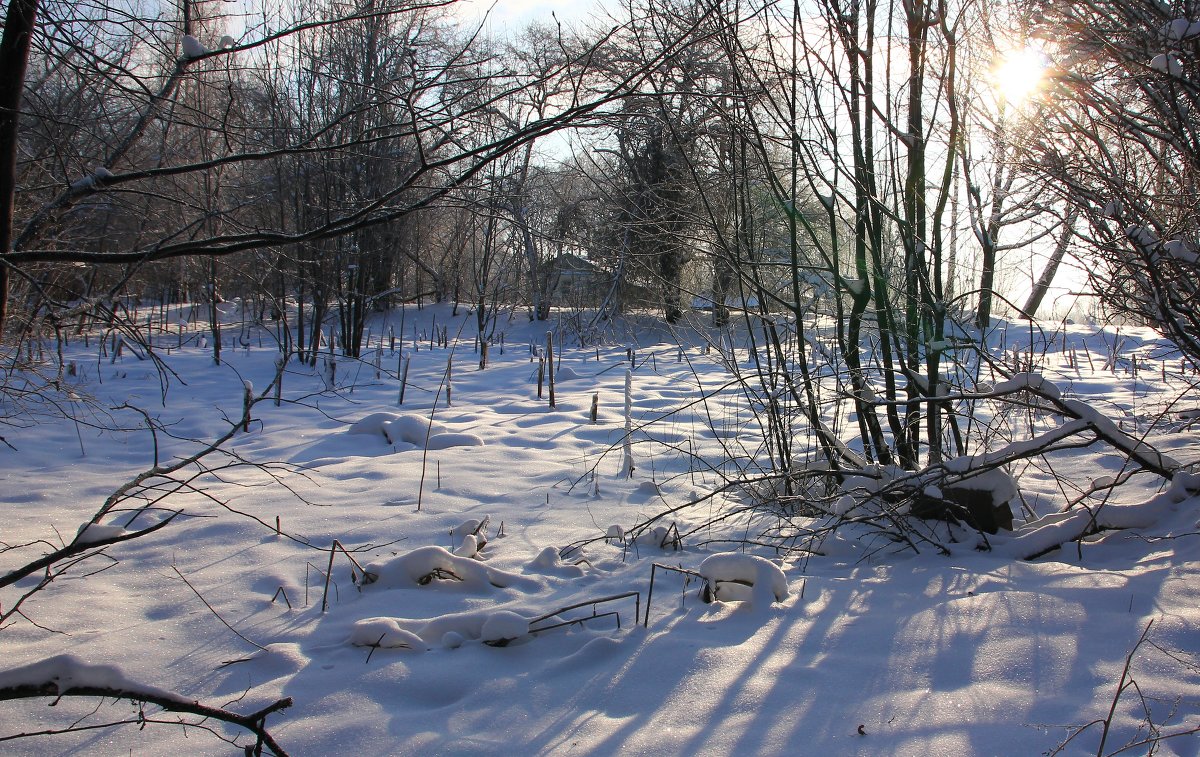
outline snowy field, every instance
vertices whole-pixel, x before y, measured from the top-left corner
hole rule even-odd
[[[102,418],[83,401],[37,406],[0,430],[1,573],[70,542],[114,490],[154,463],[193,453],[241,416],[245,382],[269,398],[254,406],[252,423],[206,462],[224,469],[195,479],[130,523],[132,502],[122,503],[91,532],[98,539],[183,513],[156,533],[108,547],[31,595],[0,631],[0,688],[56,675],[110,685],[136,683],[244,714],[291,696],[294,705],[268,717],[267,729],[294,755],[1040,755],[1064,746],[1061,754],[1147,754],[1150,746],[1123,746],[1200,726],[1200,499],[1188,485],[1141,474],[1113,492],[1111,508],[1136,528],[1107,531],[1029,561],[1005,546],[1053,523],[1052,515],[1099,478],[1122,476],[1126,459],[1099,444],[1014,468],[1023,502],[1015,533],[990,537],[991,552],[937,524],[950,554],[919,544],[919,553],[848,526],[813,545],[815,553],[756,550],[765,560],[709,557],[759,533],[764,515],[711,521],[745,502],[736,490],[659,518],[660,532],[635,526],[712,492],[760,452],[760,430],[745,396],[731,388],[694,402],[732,379],[695,330],[676,335],[650,324],[605,347],[563,347],[553,407],[539,397],[529,344],[544,343],[545,325],[504,322],[505,347],[493,343],[485,371],[472,345],[473,316],[439,307],[406,312],[403,339],[378,351],[381,318],[361,363],[339,357],[335,369],[289,364],[279,407],[268,397],[277,351],[258,331],[227,344],[219,367],[195,333],[161,335],[159,354],[172,373],[164,399],[158,370],[126,349],[119,359],[74,339],[64,357],[77,368],[65,381],[109,407],[133,405],[168,429],[154,442],[139,411],[117,408]],[[1193,421],[1200,407],[1192,370],[1147,331],[1078,325],[1036,338],[1036,370],[1132,435],[1183,461],[1199,458]],[[240,754],[206,729],[144,722],[129,701],[44,698],[0,703],[0,737],[126,720],[124,726],[0,741],[4,754]],[[703,603],[697,576],[651,568],[654,563],[755,584],[724,583],[727,601]],[[632,348],[633,476],[623,476],[627,348]],[[1022,324],[995,338],[997,355],[1027,354],[1031,332]],[[1190,734],[1158,742],[1157,754],[1197,755],[1200,737]],[[1,611],[45,577],[40,571],[0,591]],[[209,722],[219,737],[253,745],[246,732]],[[411,358],[403,405],[398,405],[401,348]],[[450,347],[431,346],[433,320],[449,334]],[[1059,420],[1031,411],[1026,422],[1052,428]],[[146,705],[145,718],[168,723],[177,717]],[[1011,418],[995,434],[1021,427]]]

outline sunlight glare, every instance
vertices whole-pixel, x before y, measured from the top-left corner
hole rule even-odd
[[[1019,106],[1033,98],[1042,85],[1047,67],[1047,61],[1045,53],[1030,47],[1012,50],[999,56],[991,71],[992,85],[998,95],[1007,103]]]

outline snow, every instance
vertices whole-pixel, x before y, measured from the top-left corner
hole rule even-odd
[[[1183,41],[1200,35],[1200,22],[1192,21],[1185,18],[1176,18],[1165,24],[1160,30],[1161,35],[1170,41]]]
[[[426,651],[426,644],[419,636],[402,628],[394,618],[366,618],[355,623],[349,637],[349,643],[356,646],[374,646],[391,649],[403,649],[415,651]]]
[[[1043,375],[1036,373],[1016,373],[1009,379],[995,384],[992,388],[993,392],[1000,395],[1010,394],[1023,390],[1035,391],[1051,399],[1059,399],[1062,395],[1061,389],[1051,381],[1047,380]]]
[[[118,538],[129,533],[125,528],[116,525],[84,524],[80,529],[74,541],[75,544],[90,544],[102,541]]]
[[[89,664],[76,655],[62,654],[0,672],[0,689],[53,684],[57,693],[62,694],[74,688],[101,688],[125,691],[135,690],[141,693],[184,702],[189,700],[153,686],[149,686],[133,681],[124,670],[115,666]]]
[[[989,493],[994,507],[1009,503],[1018,497],[1019,493],[1017,482],[1009,473],[999,467],[980,469],[978,464],[983,461],[979,458],[970,458],[957,458],[946,463],[947,470],[961,474],[958,479],[943,488],[950,490],[962,489]]]
[[[182,39],[182,50],[184,58],[191,59],[201,57],[209,52],[207,48],[195,37],[191,35],[184,35]]]
[[[399,587],[452,586],[468,591],[481,592],[512,587],[533,590],[537,585],[518,575],[490,567],[470,558],[454,554],[440,546],[431,545],[418,548],[398,557],[366,565],[364,570],[377,577],[364,588],[371,591]]]
[[[480,629],[480,639],[486,643],[506,643],[527,636],[529,632],[529,623],[527,619],[512,611],[499,611],[489,614]]]
[[[1170,257],[1188,264],[1195,265],[1200,262],[1200,252],[1195,244],[1180,240],[1171,240],[1163,243],[1163,249]]]
[[[481,446],[485,443],[482,438],[474,434],[466,433],[448,433],[435,434],[430,437],[426,445],[427,450],[436,451],[448,449],[455,447],[462,447]]]
[[[473,446],[483,446],[484,440],[476,434],[450,431],[443,425],[435,421],[411,415],[403,415],[387,412],[376,412],[368,415],[352,423],[345,431],[349,434],[357,434],[381,437],[387,445],[411,445],[405,449],[414,447],[437,451],[458,447]]]
[[[843,277],[842,281],[848,293],[854,297],[862,297],[867,290],[868,282],[863,279]]]
[[[1161,53],[1154,56],[1149,63],[1151,69],[1176,77],[1181,77],[1183,73],[1183,67],[1179,58],[1173,54],[1165,53]]]
[[[475,534],[469,533],[463,537],[462,543],[453,551],[455,556],[468,558],[477,556],[479,549],[479,542],[478,538]]]
[[[852,493],[822,500],[829,517],[776,506],[707,524],[753,502],[747,492],[722,490],[723,476],[759,460],[759,422],[740,391],[714,393],[711,424],[695,398],[730,381],[718,354],[702,354],[700,332],[638,331],[638,365],[631,375],[632,479],[622,469],[625,387],[623,343],[583,349],[555,341],[578,376],[558,387],[555,408],[537,399],[527,354],[492,352],[486,371],[469,351],[471,320],[429,305],[405,312],[406,324],[466,326],[457,352],[453,408],[435,399],[450,351],[414,351],[404,406],[397,406],[398,379],[339,358],[336,391],[324,391],[321,369],[290,362],[283,392],[308,401],[254,407],[255,424],[228,445],[241,460],[281,462],[270,474],[233,466],[155,504],[185,513],[150,535],[113,545],[62,575],[29,600],[0,630],[0,687],[53,681],[125,686],[135,682],[244,713],[289,695],[296,704],[266,721],[273,735],[293,754],[868,755],[1031,755],[1052,751],[1076,729],[1107,715],[1126,655],[1151,619],[1155,645],[1138,651],[1133,671],[1155,722],[1170,730],[1200,724],[1200,674],[1193,665],[1200,619],[1200,483],[1196,433],[1181,419],[1196,395],[1171,346],[1145,329],[1072,326],[1035,348],[1042,361],[1031,373],[984,375],[996,392],[1058,398],[1081,419],[1066,418],[1043,399],[1001,415],[983,391],[950,401],[979,405],[991,443],[917,472],[865,463],[848,476]],[[5,426],[0,447],[1,573],[78,538],[103,540],[154,521],[125,509],[87,526],[107,495],[153,463],[155,443],[148,434],[78,430],[70,419],[41,418],[35,426]],[[244,385],[269,386],[277,354],[268,348],[228,351],[217,368],[195,329],[189,343],[157,355],[188,382],[160,399],[155,381],[83,371],[70,391],[98,396],[108,408],[129,401],[171,425],[158,459],[177,460],[239,418]],[[868,496],[894,484],[953,487],[959,482],[1012,501],[1015,531],[986,536],[939,521],[914,523],[947,547],[914,551],[857,521],[880,511]],[[2,743],[14,754],[224,754],[241,750],[196,729],[132,726]],[[129,717],[129,704],[46,700],[0,703],[0,735]],[[1178,469],[1170,482],[1133,471],[1127,454],[1105,443],[1019,460],[1045,442],[1068,440],[1092,425],[1117,434],[1129,450]],[[778,528],[841,525],[790,556],[738,540]],[[1114,710],[1110,747],[1146,732],[1138,698],[1131,695]],[[716,602],[704,603],[696,576],[657,570],[650,618],[645,617],[652,564],[697,571],[716,583]],[[510,343],[544,339],[546,324],[504,323]],[[0,590],[0,612],[40,580],[39,573]],[[836,444],[857,452],[854,423],[830,423]],[[1065,753],[1096,753],[1100,731],[1092,726]],[[1163,742],[1157,754],[1195,754],[1195,736]],[[96,349],[72,340],[66,358],[95,367]],[[1023,324],[1008,330],[1005,351],[1029,347]],[[334,550],[325,613],[321,602],[334,538],[355,558]],[[1119,484],[1066,507],[1105,479]],[[442,434],[479,445],[436,447]],[[600,422],[587,419],[593,393],[600,396]],[[130,429],[142,418],[110,411]],[[1135,354],[1143,373],[1126,369]]]
[[[787,598],[789,593],[787,578],[780,568],[765,558],[751,554],[730,552],[711,555],[700,564],[698,571],[711,585],[714,597],[719,601],[736,600],[747,601],[754,605],[766,605],[773,601],[780,602]]]
[[[1125,228],[1125,234],[1133,243],[1146,248],[1153,247],[1159,240],[1157,235],[1153,230],[1143,226],[1137,225],[1131,225]],[[1156,70],[1166,70],[1165,58],[1162,64],[1164,67],[1160,69],[1152,61],[1151,66],[1156,68]],[[1154,59],[1156,61],[1164,56],[1158,56]]]

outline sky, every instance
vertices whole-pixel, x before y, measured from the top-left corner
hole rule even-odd
[[[556,17],[560,23],[569,24],[585,20],[601,5],[598,0],[462,0],[457,6],[458,13],[466,20],[477,21],[487,15],[489,28],[496,33],[507,29],[513,32],[528,23],[538,21],[551,24]]]

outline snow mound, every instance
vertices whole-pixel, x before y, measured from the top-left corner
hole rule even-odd
[[[678,550],[680,548],[678,530],[665,526],[659,525],[638,534],[634,539],[634,543],[641,545],[646,545],[664,549]]]
[[[711,598],[720,601],[745,601],[757,606],[767,606],[773,601],[783,601],[789,594],[786,577],[779,567],[765,558],[743,553],[719,553],[706,558],[698,568],[698,572],[705,578],[711,590]]]
[[[92,665],[73,655],[65,654],[51,657],[31,664],[0,672],[0,689],[25,686],[39,686],[49,683],[54,684],[59,694],[75,688],[104,688],[120,690],[134,690],[182,702],[191,702],[188,699],[162,689],[133,682],[122,670],[114,666]]]
[[[651,496],[660,494],[660,489],[656,482],[648,480],[639,483],[635,490],[636,493]]]
[[[352,628],[349,643],[355,646],[366,646],[417,651],[425,651],[427,647],[424,641],[418,636],[400,627],[395,618],[375,617],[357,621]]]
[[[456,555],[441,546],[427,546],[418,548],[406,554],[384,561],[372,563],[366,566],[366,571],[376,577],[368,585],[383,588],[401,587],[406,588],[430,585],[457,586],[469,591],[485,591],[496,588],[536,589],[536,583],[520,576],[487,566],[471,558]]]
[[[473,558],[478,554],[480,546],[478,537],[474,533],[469,533],[464,536],[461,544],[453,551],[456,556],[467,558]]]
[[[556,372],[556,381],[559,382],[579,379],[580,375],[568,366],[563,366]]]
[[[561,559],[558,550],[553,547],[545,547],[539,553],[529,564],[530,567],[542,569],[555,568],[561,564]]]
[[[351,434],[378,435],[383,435],[383,425],[399,417],[391,413],[380,412],[371,414],[355,422],[347,429],[346,433]]]
[[[529,631],[529,623],[527,619],[517,613],[509,611],[497,611],[487,616],[481,627],[480,638],[484,643],[495,645],[504,645],[528,635]]]
[[[448,649],[457,649],[469,641],[481,642],[494,646],[503,646],[529,635],[529,621],[523,615],[507,610],[488,609],[449,614],[426,620],[380,617],[362,619],[355,623],[350,635],[350,643],[359,646],[377,646],[423,651],[436,646]]]
[[[527,564],[526,571],[568,577],[579,577],[585,574],[583,569],[576,565],[563,564],[558,548],[549,546],[542,549],[536,557]]]
[[[431,449],[443,449],[447,447],[433,447],[433,437],[447,435],[447,429],[442,425],[423,417],[410,415],[399,415],[387,412],[379,412],[368,415],[352,424],[345,433],[380,436],[389,444],[407,443],[424,448],[428,436]],[[460,444],[446,444],[446,446],[464,446]],[[450,436],[470,436],[461,434],[450,434]]]
[[[424,445],[427,435],[432,437],[446,432],[446,428],[440,424],[419,416],[403,415],[405,416],[395,416],[389,421],[383,424],[382,432],[393,444],[398,441],[410,443],[419,447]]]
[[[473,535],[481,538],[486,543],[487,530],[490,523],[490,515],[486,515],[481,519],[468,519],[449,531],[450,535],[457,540],[460,540],[467,535]]]
[[[473,434],[465,433],[439,433],[431,436],[425,446],[429,450],[434,451],[439,450],[443,450],[455,447],[483,446],[484,442],[481,438]]]

